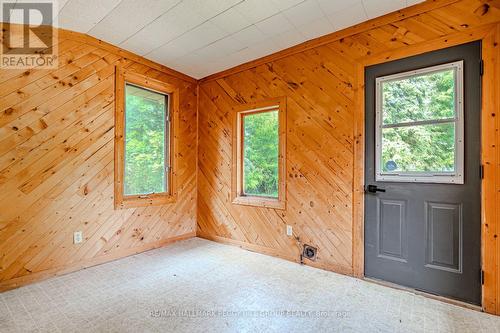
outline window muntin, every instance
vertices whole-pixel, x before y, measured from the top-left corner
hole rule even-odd
[[[243,195],[250,196],[257,196],[274,198],[278,198],[279,148],[279,117],[278,110],[270,110],[266,111],[247,114],[242,117],[243,131]]]
[[[124,177],[123,186],[124,196],[130,196],[169,192],[169,187],[167,174],[168,170],[169,140],[169,124],[168,120],[169,106],[169,94],[164,94],[134,85],[126,83],[125,88],[125,110]]]
[[[463,61],[377,78],[376,87],[376,181],[384,181],[452,183],[463,183]]]

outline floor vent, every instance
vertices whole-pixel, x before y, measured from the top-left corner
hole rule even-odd
[[[318,249],[314,247],[306,244],[304,246],[303,253],[303,257],[308,259],[314,261],[316,260],[317,250]]]

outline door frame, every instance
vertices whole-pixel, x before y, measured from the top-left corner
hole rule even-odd
[[[500,273],[497,269],[497,264],[499,253],[496,236],[497,230],[500,230],[500,217],[497,213],[496,202],[500,197],[497,187],[500,182],[500,177],[496,176],[500,171],[500,154],[499,121],[495,114],[500,106],[500,84],[495,81],[495,75],[500,75],[500,24],[495,23],[468,30],[437,39],[416,44],[399,49],[365,57],[361,62],[356,65],[355,88],[355,103],[353,138],[354,151],[353,172],[353,224],[352,228],[353,246],[352,252],[353,266],[353,275],[359,278],[364,278],[364,217],[365,129],[365,67],[388,62],[475,41],[482,41],[482,55],[485,70],[482,79],[481,108],[481,162],[484,167],[481,200],[481,264],[484,276],[484,282],[482,286],[482,299],[481,306],[484,311],[495,314],[500,314],[500,305],[496,305],[500,298],[500,291],[499,287]]]

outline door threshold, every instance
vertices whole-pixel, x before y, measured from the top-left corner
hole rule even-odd
[[[444,302],[450,304],[462,307],[481,312],[484,312],[481,306],[476,305],[457,300],[443,296],[441,296],[427,292],[389,282],[373,278],[363,277],[362,279],[365,281],[392,288],[408,292],[428,298]]]

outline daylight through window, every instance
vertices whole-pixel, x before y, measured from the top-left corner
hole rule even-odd
[[[233,138],[233,156],[232,191],[233,203],[238,204],[283,209],[285,208],[286,134],[286,98],[276,98],[265,102],[255,103],[240,106],[235,111]]]
[[[136,73],[117,68],[116,73],[116,102],[115,127],[114,196],[115,208],[128,208],[167,204],[175,201],[177,196],[176,185],[176,178],[177,162],[175,155],[177,144],[176,137],[179,113],[179,89],[171,84]]]
[[[278,110],[268,111],[250,114],[243,116],[243,194],[253,196],[278,197],[278,167],[279,131]]]
[[[168,120],[168,95],[159,93],[130,84],[126,84],[125,121],[125,150],[124,195],[139,195],[168,192],[168,132],[169,127]]]
[[[377,78],[376,146],[377,180],[396,181],[429,182],[463,183],[463,119],[462,90],[462,62],[456,62],[415,71]]]

